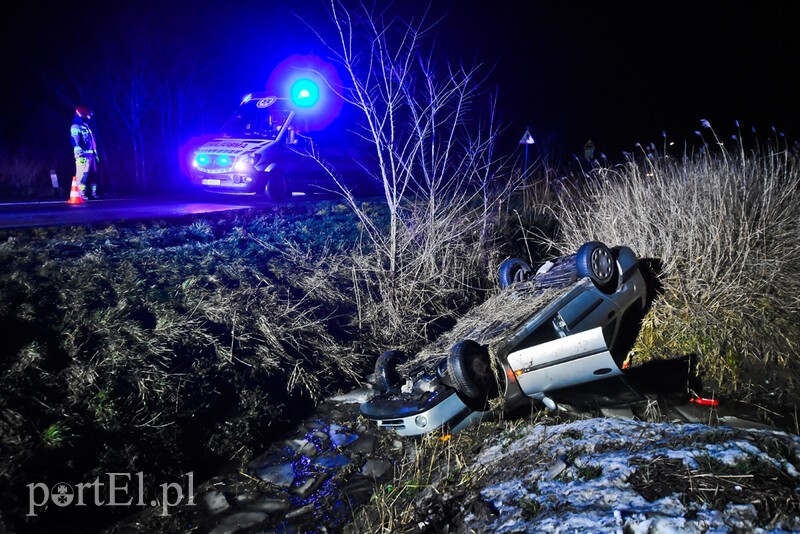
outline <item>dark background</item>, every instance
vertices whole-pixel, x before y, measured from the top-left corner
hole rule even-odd
[[[688,3],[432,0],[428,19],[442,18],[433,34],[440,59],[478,60],[491,70],[488,88],[498,90],[501,115],[508,127],[500,148],[512,152],[528,126],[541,149],[557,160],[580,152],[588,138],[611,159],[641,143],[661,145],[663,132],[678,144],[691,143],[702,119],[708,120],[723,140],[736,133],[735,120],[747,134],[768,137],[782,133],[792,141],[799,132],[797,72],[800,10],[795,2],[694,2]],[[109,147],[121,129],[136,135],[136,125],[124,123],[125,109],[136,97],[122,71],[155,74],[157,120],[171,145],[193,136],[214,132],[246,92],[262,89],[275,66],[291,54],[328,54],[306,23],[325,32],[329,27],[324,1],[179,1],[99,2],[91,0],[75,3],[26,2],[6,7],[2,18],[3,94],[4,111],[0,128],[0,154],[58,159],[58,165],[71,165],[68,131],[75,103],[84,103],[94,109],[97,134]],[[173,152],[156,153],[166,144],[149,130],[141,133],[141,151],[155,153],[139,172],[156,175]],[[404,1],[390,7],[387,13],[419,18],[429,3]],[[108,167],[128,168],[123,159],[140,157],[132,153],[127,158],[117,155]],[[144,177],[132,178],[134,187],[151,185]]]

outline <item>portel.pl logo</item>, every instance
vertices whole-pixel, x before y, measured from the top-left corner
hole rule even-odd
[[[107,481],[98,477],[92,482],[76,484],[73,488],[69,483],[60,482],[50,486],[44,483],[32,483],[27,485],[29,496],[29,504],[28,517],[35,517],[41,509],[52,504],[58,507],[79,506],[144,506],[161,507],[161,516],[168,516],[170,508],[180,505],[194,506],[194,472],[187,473],[185,486],[177,482],[161,484],[160,499],[153,499],[146,503],[144,495],[144,472],[132,473],[106,473]]]

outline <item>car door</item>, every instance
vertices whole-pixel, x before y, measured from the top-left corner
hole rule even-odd
[[[529,396],[621,374],[621,370],[609,350],[609,341],[614,333],[620,309],[611,297],[596,289],[589,280],[580,282],[575,290],[549,309],[536,327],[507,356],[508,363],[524,393]]]
[[[550,340],[512,352],[507,356],[508,363],[525,395],[533,397],[551,391],[618,375],[622,373],[608,349],[602,326]]]

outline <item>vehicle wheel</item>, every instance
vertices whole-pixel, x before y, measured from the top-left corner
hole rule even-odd
[[[616,262],[609,248],[601,242],[594,241],[588,242],[581,246],[576,255],[576,259],[578,274],[582,277],[587,277],[591,279],[595,286],[604,291],[611,290],[616,284],[617,267]]]
[[[464,340],[453,346],[448,355],[447,362],[448,371],[456,389],[468,397],[475,400],[484,400],[495,397],[497,393],[497,386],[492,369],[489,353],[485,347],[473,340]]]
[[[385,392],[397,387],[401,384],[401,378],[397,370],[397,365],[406,359],[405,352],[397,350],[390,350],[381,354],[377,360],[375,366],[375,373],[376,381],[380,391]]]
[[[504,261],[500,266],[498,271],[500,287],[504,289],[508,288],[512,284],[526,280],[530,276],[533,271],[529,264],[524,260],[517,258],[511,258]]]
[[[268,173],[264,192],[268,199],[274,202],[283,202],[289,195],[289,191],[286,179],[282,173],[276,172]]]

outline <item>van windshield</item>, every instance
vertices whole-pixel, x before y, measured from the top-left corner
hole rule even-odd
[[[222,134],[232,137],[254,137],[266,139],[275,139],[287,121],[288,113],[279,109],[271,108],[259,108],[254,105],[242,105],[238,111],[225,123],[221,130]]]

